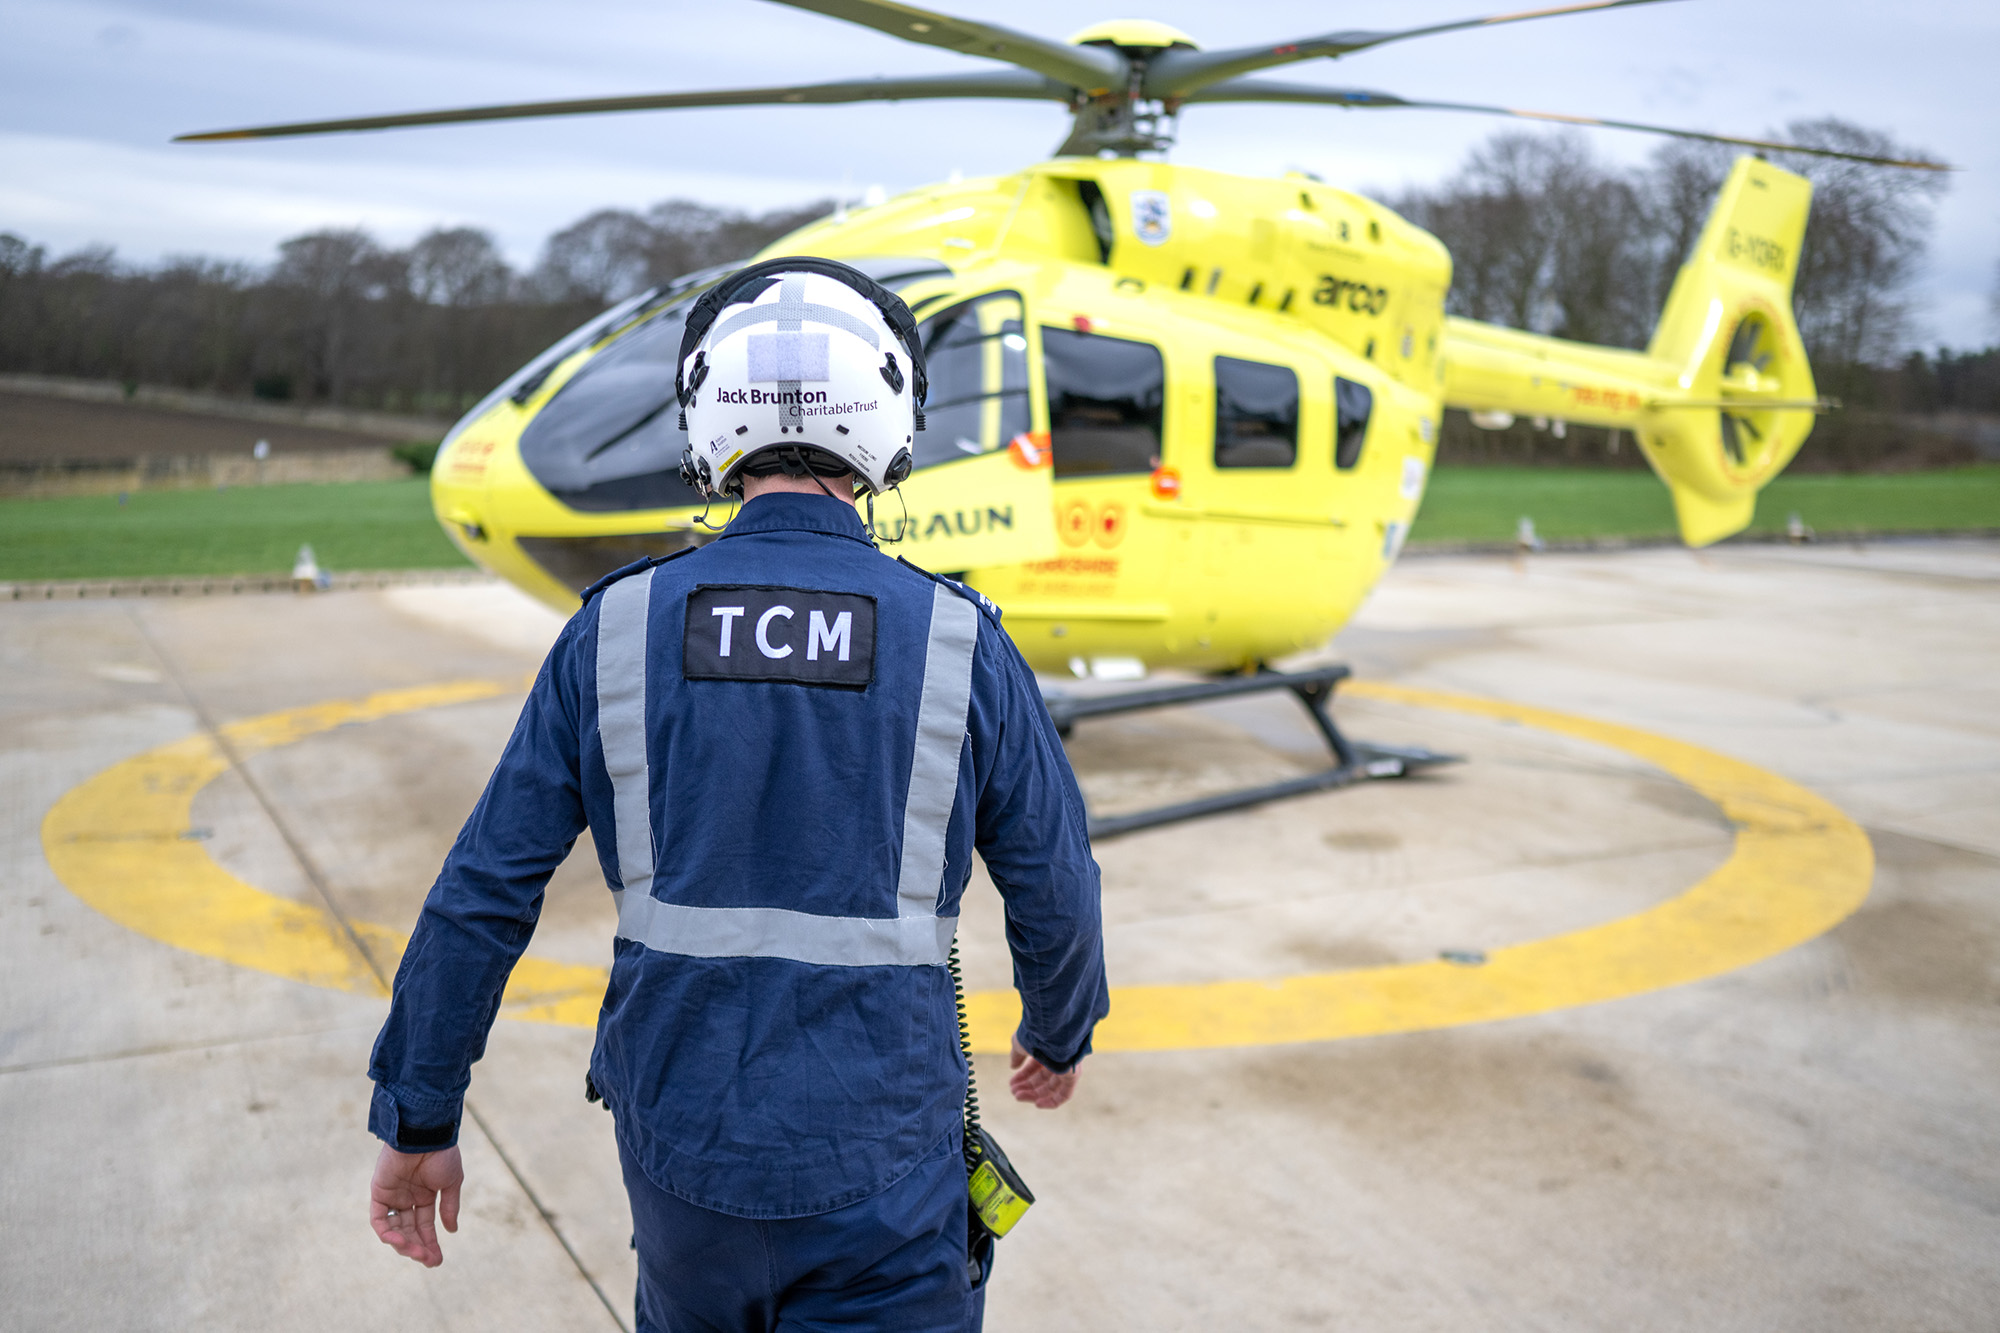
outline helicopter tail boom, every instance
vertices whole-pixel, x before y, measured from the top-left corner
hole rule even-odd
[[[1645,353],[1560,340],[1460,319],[1447,320],[1445,401],[1450,407],[1553,418],[1633,431],[1646,457],[1672,492],[1681,537],[1690,545],[1703,546],[1744,529],[1753,517],[1756,494],[1794,457],[1821,409],[1790,301],[1810,200],[1808,180],[1747,156],[1730,171],[1698,242],[1679,272]]]

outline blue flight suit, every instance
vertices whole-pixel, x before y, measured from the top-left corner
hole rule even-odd
[[[546,882],[587,822],[619,910],[614,959],[589,1072],[614,1116],[638,1224],[683,1204],[677,1235],[705,1215],[720,1227],[821,1218],[905,1191],[956,1209],[957,1231],[935,1218],[904,1220],[956,1248],[957,1298],[964,1300],[964,1187],[939,1191],[937,1163],[955,1164],[966,1075],[946,959],[976,847],[1003,897],[1026,1049],[1060,1072],[1089,1052],[1092,1027],[1107,1011],[1096,869],[1079,791],[1032,676],[985,598],[877,552],[852,507],[829,497],[779,493],[753,499],[713,544],[621,570],[590,590],[551,650],[498,766],[433,885],[396,979],[391,1012],[373,1052],[370,1129],[400,1149],[434,1149],[455,1142],[463,1096],[510,971],[532,935]],[[950,1327],[882,1295],[904,1279],[878,1272],[854,1280],[873,1295],[853,1312],[853,1327]],[[774,1289],[757,1296],[782,1324],[789,1291],[825,1286],[825,1238],[797,1248],[798,1274],[765,1266]],[[773,1327],[755,1315],[649,1304],[642,1276],[642,1327]],[[890,1248],[906,1266],[923,1247],[907,1236]],[[951,1266],[932,1252],[917,1268],[944,1274]],[[753,1234],[799,1233],[789,1222]]]

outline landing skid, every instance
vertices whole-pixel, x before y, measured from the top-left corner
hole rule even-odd
[[[1270,671],[1212,681],[1088,697],[1051,693],[1044,698],[1060,734],[1066,737],[1077,721],[1135,711],[1193,704],[1275,690],[1289,690],[1300,700],[1327,742],[1336,764],[1316,774],[1121,815],[1089,817],[1089,833],[1096,839],[1340,787],[1371,779],[1400,778],[1439,764],[1460,762],[1463,757],[1438,753],[1419,747],[1404,747],[1350,740],[1340,731],[1329,711],[1336,685],[1351,674],[1349,667],[1338,665],[1293,673]]]

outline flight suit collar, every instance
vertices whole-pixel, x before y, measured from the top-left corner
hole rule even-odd
[[[780,492],[758,496],[745,504],[728,526],[721,539],[739,535],[786,531],[809,532],[843,537],[870,544],[866,528],[854,507],[828,496]]]

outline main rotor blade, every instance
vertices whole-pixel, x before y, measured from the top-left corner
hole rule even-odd
[[[1268,80],[1234,79],[1195,92],[1183,100],[1188,103],[1244,102],[1324,104],[1350,109],[1430,109],[1494,115],[1592,127],[1610,128],[1777,152],[1796,153],[1891,167],[1936,171],[1954,170],[1950,165],[1927,160],[1888,158],[1784,142],[1724,135],[1616,120],[1486,105],[1405,99],[1388,93]]]
[[[1059,42],[995,25],[968,20],[886,0],[772,0],[777,3],[868,27],[904,40],[1015,64],[1095,96],[1124,86],[1130,68],[1126,58],[1114,51]]]
[[[1072,89],[1027,71],[992,71],[895,78],[882,78],[768,88],[656,94],[491,106],[255,127],[179,135],[172,142],[204,142],[300,136],[470,122],[663,109],[967,98],[1044,99],[1067,103]]]
[[[1396,41],[1440,33],[1613,8],[1667,2],[1663,0],[1592,0],[1582,3],[1451,22],[1398,31],[1354,31],[1335,33],[1293,42],[1217,51],[1168,50],[1156,55],[1148,65],[1144,86],[1145,96],[1158,99],[1185,98],[1197,90],[1251,71],[1316,58],[1337,58],[1353,52]]]

